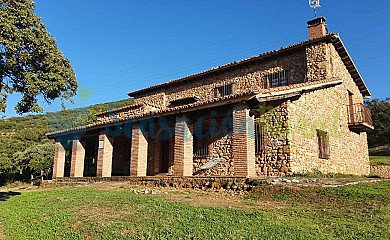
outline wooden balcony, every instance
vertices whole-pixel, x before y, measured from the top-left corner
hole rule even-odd
[[[362,104],[352,104],[348,106],[348,117],[349,115],[348,124],[349,128],[353,131],[358,132],[365,132],[370,131],[374,129],[373,122],[370,110],[365,106]]]

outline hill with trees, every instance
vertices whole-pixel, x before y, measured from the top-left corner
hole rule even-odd
[[[30,179],[30,174],[39,175],[42,173],[46,176],[50,175],[54,149],[54,145],[52,140],[47,139],[46,133],[67,128],[85,125],[94,122],[96,118],[95,114],[104,111],[132,104],[132,98],[119,101],[95,105],[87,107],[43,114],[32,115],[20,117],[14,117],[0,120],[0,182],[9,179]]]

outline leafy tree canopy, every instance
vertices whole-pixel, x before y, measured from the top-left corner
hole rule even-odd
[[[42,112],[43,108],[37,103],[40,96],[45,102],[49,103],[58,98],[64,100],[69,99],[76,94],[77,84],[75,75],[69,60],[65,58],[57,46],[55,40],[47,31],[40,19],[34,12],[34,3],[30,0],[0,0],[0,111],[4,112],[7,105],[6,102],[8,95],[16,92],[21,93],[21,99],[17,104],[15,108],[18,113],[35,112]]]
[[[375,99],[365,102],[367,106],[371,111],[375,129],[371,132],[368,133],[368,139],[369,147],[374,147],[386,145],[390,145],[390,97],[385,99]]]
[[[14,159],[15,168],[22,174],[28,168],[33,171],[37,173],[43,173],[46,175],[51,172],[52,165],[54,156],[54,145],[50,142],[46,143],[28,147],[25,151],[15,153],[13,157]]]

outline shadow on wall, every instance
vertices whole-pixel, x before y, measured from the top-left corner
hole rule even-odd
[[[19,192],[14,192],[10,191],[8,192],[0,192],[0,201],[5,201],[14,196],[17,196],[22,194]]]

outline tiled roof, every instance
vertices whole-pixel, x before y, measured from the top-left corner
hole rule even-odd
[[[331,40],[334,46],[339,54],[347,69],[351,75],[354,81],[357,85],[360,91],[364,97],[371,97],[371,93],[369,92],[368,88],[350,56],[343,43],[341,39],[338,35],[331,35]]]
[[[47,134],[48,138],[53,137],[56,135],[60,135],[62,134],[76,132],[88,129],[88,130],[97,128],[101,128],[103,126],[109,126],[110,124],[114,124],[119,122],[123,122],[127,120],[134,119],[138,119],[173,113],[178,111],[182,111],[186,109],[194,108],[207,105],[218,102],[222,102],[226,100],[229,100],[246,96],[253,96],[257,93],[250,90],[244,92],[235,94],[228,95],[223,97],[211,99],[209,100],[196,102],[194,103],[180,106],[152,111],[141,114],[135,115],[125,119],[112,118],[110,122],[101,123],[99,122],[94,123],[83,126],[71,128],[69,129],[57,131]]]
[[[159,84],[155,85],[128,93],[129,96],[134,97],[145,94],[149,92],[155,91],[165,87],[193,80],[196,78],[201,77],[237,66],[241,65],[273,56],[281,53],[295,49],[308,45],[319,42],[326,41],[332,42],[340,55],[342,59],[348,70],[364,96],[369,97],[370,95],[369,91],[361,76],[357,70],[353,62],[343,44],[337,33],[331,33],[321,38],[319,38],[305,41],[275,50],[271,51],[249,58],[229,63],[225,65],[220,66],[198,73],[174,80]]]
[[[129,109],[133,109],[142,107],[144,105],[142,104],[131,104],[133,105],[122,106],[124,107],[117,108],[110,110],[105,111],[97,113],[96,115],[95,113],[95,116],[99,116],[109,113],[114,113],[125,110]]]
[[[96,129],[105,126],[109,126],[119,122],[124,122],[128,120],[135,119],[140,119],[149,117],[153,117],[171,114],[178,112],[182,112],[189,111],[198,107],[207,107],[212,104],[216,103],[221,102],[221,106],[225,101],[230,101],[235,99],[239,99],[243,97],[248,97],[248,99],[256,95],[260,96],[263,94],[267,94],[279,92],[294,89],[302,88],[307,87],[307,90],[316,89],[316,86],[321,85],[327,83],[331,84],[339,81],[331,80],[333,81],[322,80],[321,81],[317,81],[294,84],[288,86],[284,86],[267,89],[261,89],[257,91],[248,90],[244,92],[229,95],[218,98],[202,101],[197,102],[190,104],[169,108],[152,111],[141,114],[135,115],[125,119],[112,118],[110,122],[100,123],[99,122],[90,124],[84,126],[71,128],[69,129],[53,132],[47,135],[49,138],[58,135],[76,133],[79,131]]]

